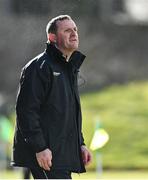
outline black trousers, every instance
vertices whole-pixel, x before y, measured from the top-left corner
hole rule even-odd
[[[30,170],[31,169],[25,168],[23,168],[23,179],[30,179],[30,173],[31,175]]]
[[[71,172],[66,170],[54,170],[46,171],[42,169],[30,169],[31,172],[34,179],[72,179],[71,174]]]

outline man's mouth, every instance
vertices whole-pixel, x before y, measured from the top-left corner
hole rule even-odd
[[[77,42],[79,40],[75,39],[72,39],[69,41],[73,42]]]

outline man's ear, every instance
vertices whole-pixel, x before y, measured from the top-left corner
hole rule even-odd
[[[49,33],[48,36],[48,40],[51,42],[56,43],[56,35],[52,33]]]

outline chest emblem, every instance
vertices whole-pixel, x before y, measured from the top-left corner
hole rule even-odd
[[[53,72],[54,77],[55,76],[58,76],[62,73],[58,72]]]

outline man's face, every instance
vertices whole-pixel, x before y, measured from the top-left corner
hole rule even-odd
[[[61,21],[57,21],[57,26],[56,41],[57,45],[60,50],[68,52],[72,52],[76,50],[77,48],[78,50],[79,41],[78,36],[77,27],[73,20],[66,20],[68,19]]]

